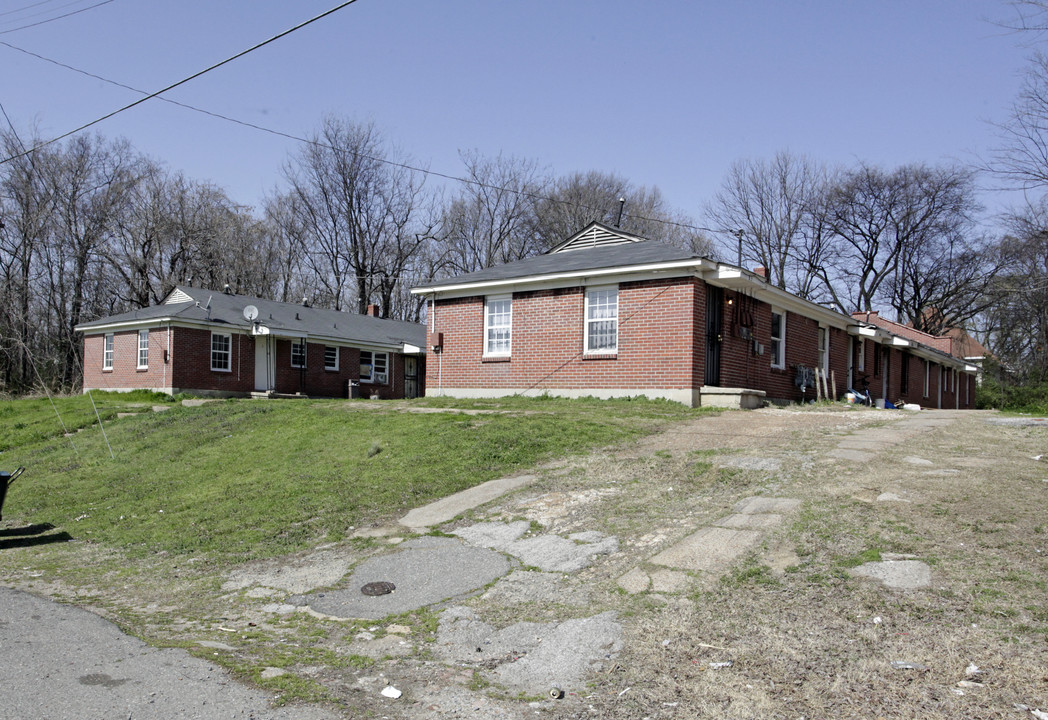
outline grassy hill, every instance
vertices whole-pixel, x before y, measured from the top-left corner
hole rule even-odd
[[[698,411],[667,402],[539,399],[464,401],[437,399],[387,403],[300,400],[286,401],[230,400],[189,407],[160,395],[93,393],[92,397],[11,400],[0,406],[0,469],[11,471],[24,464],[28,471],[12,488],[4,508],[4,524],[49,524],[78,540],[108,545],[130,556],[158,553],[207,555],[213,560],[236,561],[277,555],[344,538],[350,528],[394,519],[416,506],[559,455],[575,453],[633,437]]]

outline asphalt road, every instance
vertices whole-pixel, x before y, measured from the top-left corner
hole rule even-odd
[[[219,666],[194,657],[180,649],[155,649],[121,632],[115,625],[88,611],[7,588],[0,588],[0,720],[286,720],[334,720],[341,715],[312,707],[272,708],[270,696],[237,683]]]

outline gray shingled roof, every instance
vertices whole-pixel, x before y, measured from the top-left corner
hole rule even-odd
[[[701,257],[689,251],[664,243],[653,241],[643,241],[558,253],[546,254],[442,280],[434,281],[413,289],[417,290],[436,289],[448,286],[532,277],[569,272],[633,266],[645,264],[697,259]]]
[[[182,286],[175,289],[193,299],[188,302],[153,306],[80,324],[76,329],[84,332],[126,323],[137,323],[153,320],[171,320],[248,330],[252,325],[243,315],[245,306],[254,305],[258,310],[257,321],[278,335],[283,331],[293,334],[359,344],[384,346],[409,344],[424,348],[426,344],[426,329],[422,324],[380,318],[240,295],[229,295],[222,292]]]

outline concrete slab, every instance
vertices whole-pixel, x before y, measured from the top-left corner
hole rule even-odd
[[[453,533],[471,544],[499,550],[519,558],[522,563],[549,572],[575,572],[591,565],[596,556],[610,554],[618,549],[618,539],[595,532],[575,533],[567,538],[550,534],[518,539],[528,528],[528,522],[519,521],[512,523],[481,523],[457,530]]]
[[[800,501],[796,499],[755,496],[743,499],[735,505],[733,509],[735,513],[747,514],[766,513],[783,513],[790,512],[799,507]]]
[[[934,464],[932,461],[922,458],[915,456],[907,456],[902,459],[902,461],[908,464],[920,466],[933,466]]]
[[[674,593],[686,588],[690,579],[687,573],[666,569],[653,572],[651,576],[651,588],[653,592],[664,593]]]
[[[687,570],[706,572],[719,572],[741,556],[757,543],[763,534],[758,531],[750,530],[738,530],[715,527],[707,527],[693,534],[674,546],[651,558],[650,562],[669,567]]]
[[[931,569],[927,564],[916,560],[891,560],[864,564],[851,570],[851,574],[876,580],[893,589],[913,590],[931,586]]]
[[[776,514],[734,514],[713,523],[719,527],[741,529],[752,529],[757,530],[771,528],[780,525],[782,520],[782,515]]]
[[[315,614],[339,618],[380,619],[391,614],[401,613],[432,605],[473,592],[509,572],[511,562],[502,554],[483,548],[472,547],[455,538],[424,537],[404,543],[397,552],[373,558],[362,563],[341,585],[344,589],[291,597],[288,602],[306,606]],[[382,581],[394,583],[395,592],[378,596],[364,595],[360,590],[365,584]]]
[[[618,578],[617,582],[619,586],[631,595],[647,591],[651,584],[651,580],[647,573],[638,567],[636,567]]]
[[[444,659],[485,669],[492,668],[495,681],[510,689],[532,695],[545,695],[554,685],[567,692],[582,691],[586,680],[592,672],[616,657],[623,647],[622,628],[611,612],[558,623],[536,623],[522,622],[500,629],[480,620],[476,613],[466,608],[454,607],[442,612],[434,652]]]
[[[400,524],[415,530],[424,530],[451,520],[462,513],[491,501],[508,492],[533,482],[537,477],[533,475],[520,475],[489,481],[411,511],[400,520]]]
[[[836,448],[826,453],[831,457],[854,462],[867,462],[875,458],[873,453],[856,450],[852,450],[844,448]]]

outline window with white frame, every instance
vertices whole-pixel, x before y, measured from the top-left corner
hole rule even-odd
[[[923,393],[923,397],[927,398],[930,394],[930,368],[931,364],[929,360],[924,360],[924,374]]]
[[[219,333],[213,332],[211,336],[211,370],[216,371],[227,372],[231,371],[231,334]]]
[[[770,339],[771,361],[771,367],[781,369],[785,368],[785,353],[786,315],[784,311],[778,310],[773,308],[771,314],[771,332]]]
[[[149,349],[149,329],[144,330],[140,330],[138,334],[138,343],[137,368],[144,369],[148,367]]]
[[[339,348],[336,346],[325,346],[324,356],[325,360],[325,370],[332,371],[337,371],[339,368]]]
[[[306,347],[306,342],[303,338],[302,340],[293,340],[291,347],[291,367],[296,368],[305,368],[307,356]]]
[[[829,366],[829,329],[821,325],[818,330],[818,367],[825,372],[828,372]]]
[[[585,353],[617,353],[618,319],[618,286],[590,288],[585,297]]]
[[[360,381],[365,382],[379,384],[388,384],[388,354],[384,353],[368,351],[361,351],[360,368]]]
[[[865,371],[865,348],[866,342],[864,338],[859,338],[858,341],[856,366],[859,371]]]
[[[512,296],[494,296],[485,298],[484,331],[485,342],[483,355],[489,357],[508,357],[511,353],[512,321]]]
[[[105,370],[113,370],[114,346],[114,335],[110,333],[104,336],[103,356],[102,369]]]

